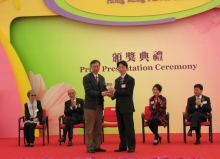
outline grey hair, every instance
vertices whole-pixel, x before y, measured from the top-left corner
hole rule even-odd
[[[29,90],[27,93],[27,95],[29,98],[31,94],[35,93],[35,94],[37,93],[33,90]]]
[[[76,92],[75,89],[72,88],[68,90],[68,94],[70,90],[74,90],[72,91]]]

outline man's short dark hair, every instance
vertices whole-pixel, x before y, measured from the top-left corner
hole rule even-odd
[[[90,66],[95,63],[99,63],[100,66],[101,64],[99,60],[93,60],[90,62]]]
[[[203,86],[200,84],[195,84],[194,86],[194,90],[196,88],[200,88],[198,89],[203,90]]]
[[[121,64],[127,68],[128,68],[128,65],[126,61],[122,60],[122,61],[117,62],[117,67]]]
[[[161,92],[162,90],[162,86],[159,84],[155,84],[152,89],[155,87]]]

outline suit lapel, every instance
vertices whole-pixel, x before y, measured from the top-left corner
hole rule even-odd
[[[98,88],[96,81],[96,80],[93,73],[91,71],[90,77],[93,84],[95,86]]]
[[[116,81],[117,83],[116,84],[116,88],[121,88],[121,83],[120,79],[121,81],[121,77],[122,76],[118,77]]]
[[[99,74],[98,78],[100,86],[100,90],[102,93],[102,86],[104,83],[100,75]]]
[[[71,98],[68,102],[69,106],[71,106]]]
[[[129,75],[127,73],[124,78],[124,84],[127,79]]]

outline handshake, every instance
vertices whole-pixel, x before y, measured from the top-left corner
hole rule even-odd
[[[107,96],[111,98],[114,96],[114,92],[117,91],[113,88],[108,88],[108,91],[104,91],[100,94],[102,94],[102,96]]]

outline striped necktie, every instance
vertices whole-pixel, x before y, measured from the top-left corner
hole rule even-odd
[[[124,78],[121,76],[120,82],[121,84],[124,83]]]
[[[98,79],[98,75],[95,75],[95,77],[97,85],[98,85],[99,80]]]

